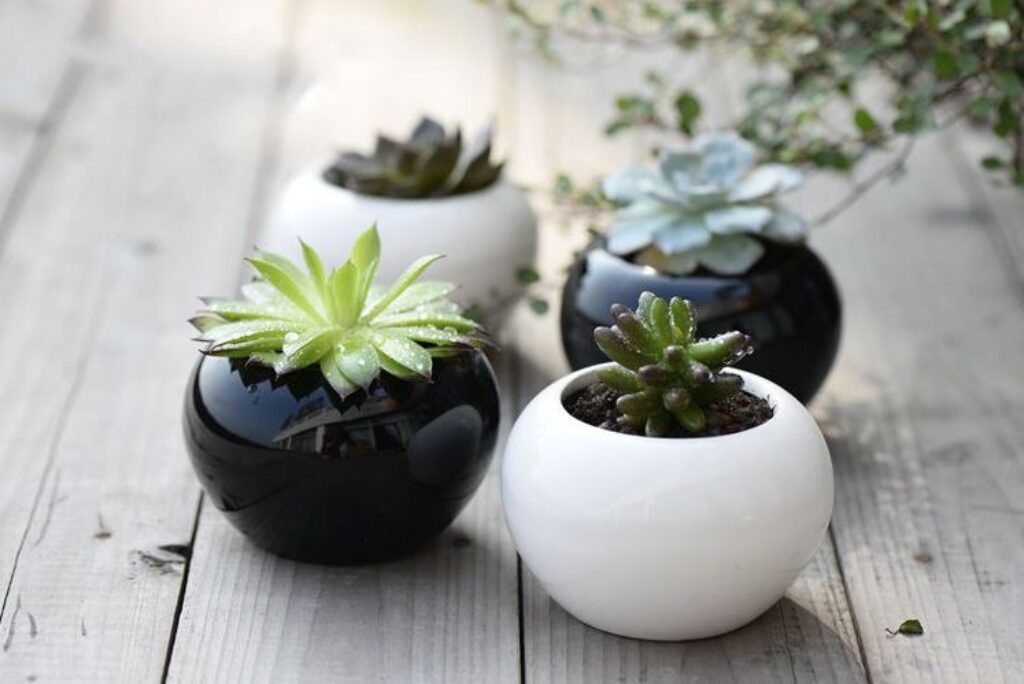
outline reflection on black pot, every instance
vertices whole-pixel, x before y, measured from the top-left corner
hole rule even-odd
[[[592,340],[593,327],[610,324],[609,307],[614,303],[633,303],[647,289],[665,298],[677,296],[692,300],[700,311],[699,333],[706,336],[735,329],[754,336],[758,352],[738,365],[778,383],[804,402],[809,402],[826,378],[837,352],[841,329],[841,307],[835,284],[824,263],[808,248],[768,244],[765,256],[746,275],[729,277],[711,274],[677,277],[661,274],[648,267],[635,265],[605,250],[603,238],[598,238],[575,260],[563,293],[561,321],[563,347],[574,370],[606,361]]]
[[[407,383],[384,376],[366,392],[359,392],[342,401],[315,369],[306,369],[278,379],[271,370],[221,358],[203,358],[197,366],[186,398],[185,433],[193,465],[212,502],[248,537],[269,551],[300,560],[333,563],[369,561],[398,555],[443,530],[466,504],[484,476],[495,445],[499,416],[496,381],[485,357],[475,350],[435,361],[432,383]]]

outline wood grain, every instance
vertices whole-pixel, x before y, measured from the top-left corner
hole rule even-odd
[[[316,567],[278,559],[254,549],[200,498],[179,438],[180,396],[195,353],[184,322],[198,294],[228,292],[236,283],[238,259],[288,177],[338,146],[369,147],[376,129],[402,134],[422,112],[474,129],[493,118],[514,179],[542,189],[560,169],[584,179],[646,156],[656,136],[601,137],[614,92],[635,89],[638,76],[653,65],[706,96],[705,123],[731,122],[745,69],[713,51],[683,59],[658,51],[630,57],[608,50],[559,70],[506,38],[500,19],[466,0],[267,0],[259,3],[137,0],[7,0],[0,10],[0,186],[0,391],[7,399],[0,417],[0,628],[0,680],[189,681],[748,681],[1011,682],[1024,680],[1024,506],[1023,362],[1018,351],[1024,335],[1024,197],[973,167],[990,143],[965,128],[923,140],[904,180],[877,189],[812,240],[834,269],[845,298],[845,335],[839,363],[815,409],[832,448],[838,490],[832,535],[784,599],[752,625],[718,639],[682,644],[640,642],[606,635],[576,622],[552,601],[516,558],[501,515],[496,464],[472,504],[431,548],[403,561],[359,568]],[[557,306],[545,317],[517,311],[502,360],[504,429],[535,391],[566,370],[557,336]],[[566,228],[546,206],[540,270],[558,286],[570,253],[584,244],[582,223]],[[794,203],[810,215],[839,198],[846,184],[821,175]],[[891,637],[885,632],[910,616],[922,619],[924,637]]]
[[[78,47],[77,39],[87,21],[92,3],[88,0],[51,0],[43,2],[28,0],[14,0],[0,4],[0,64],[4,64],[4,76],[0,81],[0,247],[35,172],[53,131],[59,123],[80,80],[82,69],[76,54]]]
[[[497,461],[469,506],[432,546],[412,558],[379,565],[347,568],[317,567],[274,558],[251,546],[208,505],[203,509],[169,675],[169,681],[283,681],[508,682],[519,680],[518,599],[515,555],[500,512]],[[293,104],[282,109],[272,192],[282,187],[290,175],[319,160],[338,145],[370,147],[377,129],[402,134],[425,112],[447,121],[481,125],[491,117],[496,87],[489,45],[496,28],[491,14],[462,2],[443,2],[443,11],[429,11],[419,2],[360,3],[319,0],[304,3],[298,19],[288,88]],[[503,435],[510,425],[511,397],[503,392]],[[497,366],[503,386],[513,381],[511,365]]]
[[[542,682],[641,681],[857,681],[865,678],[856,635],[830,538],[825,541],[811,566],[803,573],[784,600],[750,626],[719,639],[677,644],[634,641],[603,633],[578,622],[552,601],[525,567],[523,571],[524,612],[525,680]],[[540,71],[545,80],[537,83],[535,59],[512,53],[521,66],[516,88],[529,94],[524,101],[537,103],[530,119],[533,132],[539,128],[551,142],[534,172],[551,178],[558,169],[569,168],[578,179],[603,173],[630,162],[643,162],[655,137],[646,133],[611,142],[600,140],[601,127],[611,114],[610,105],[614,92],[631,90],[647,68],[663,68],[682,84],[693,83],[707,95],[707,115],[714,120],[728,120],[734,108],[725,89],[711,88],[704,79],[710,74],[740,90],[736,68],[711,52],[684,61],[659,52],[611,62],[596,73],[572,69]],[[521,407],[547,383],[568,371],[560,345],[557,326],[560,290],[550,292],[553,308],[544,318],[522,310],[516,324],[520,371],[517,392]],[[572,252],[585,244],[584,225],[561,226],[552,217],[542,234],[540,269],[546,280],[560,285]],[[528,133],[522,139],[529,155]]]
[[[0,293],[6,317],[0,335],[0,391],[11,403],[0,416],[0,449],[6,476],[0,484],[0,538],[6,599],[0,626],[0,668],[6,681],[154,681],[161,677],[179,593],[184,558],[195,518],[198,490],[180,444],[180,407],[184,383],[195,356],[184,321],[194,307],[193,294],[222,290],[233,285],[233,264],[241,250],[279,40],[280,4],[218,3],[218,21],[210,21],[205,2],[109,2],[84,38],[94,52],[17,215],[0,262]]]
[[[819,242],[842,283],[846,302],[846,328],[840,364],[819,407],[836,468],[837,504],[832,527],[872,677],[880,681],[1019,682],[1024,675],[1020,637],[1024,625],[1024,551],[1020,541],[1024,523],[1018,502],[1024,479],[1021,457],[1024,433],[1019,420],[1024,404],[1019,382],[1024,366],[1018,350],[1024,333],[1020,275],[1001,254],[1005,244],[973,187],[963,183],[947,136],[925,139],[910,163],[910,172],[896,184],[880,187],[820,236]],[[912,617],[921,619],[926,634],[919,638],[890,638],[885,631]]]
[[[525,681],[534,682],[650,681],[655,682],[701,681],[859,681],[865,677],[860,661],[858,642],[830,538],[826,540],[813,561],[780,603],[752,624],[736,632],[715,639],[684,643],[663,643],[636,641],[606,634],[576,621],[551,599],[524,566],[524,603]],[[539,319],[530,312],[520,312],[520,354],[519,394],[523,403],[557,375],[536,359],[551,359],[554,355],[551,344],[555,319]]]
[[[204,508],[169,677],[169,681],[268,682],[316,681],[473,682],[510,682],[519,680],[518,615],[515,554],[499,511],[498,472],[496,464],[465,511],[432,545],[412,557],[388,563],[353,567],[329,567],[296,563],[264,553],[247,542],[214,509]],[[508,379],[507,369],[498,367],[502,381]],[[505,422],[499,452],[509,425]]]

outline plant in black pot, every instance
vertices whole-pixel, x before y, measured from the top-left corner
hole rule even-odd
[[[357,238],[350,257],[330,272],[312,247],[301,245],[306,271],[281,256],[262,252],[249,260],[261,278],[242,287],[243,300],[211,299],[192,321],[206,346],[187,389],[184,417],[186,443],[197,475],[211,500],[237,528],[266,550],[299,560],[330,563],[362,562],[395,556],[413,548],[445,528],[468,501],[483,478],[492,455],[500,416],[495,376],[480,347],[487,341],[481,329],[447,298],[456,288],[446,282],[418,280],[437,255],[420,258],[386,290],[373,286],[381,249],[375,226]]]
[[[605,179],[602,193],[617,205],[613,229],[593,241],[575,260],[563,293],[561,326],[565,351],[574,369],[598,363],[603,357],[592,336],[593,326],[608,322],[607,313],[613,302],[634,300],[644,291],[693,301],[701,311],[700,332],[709,335],[735,329],[754,337],[760,353],[739,364],[782,385],[802,401],[809,401],[825,379],[837,351],[840,334],[840,303],[834,282],[822,261],[804,244],[808,226],[800,216],[780,205],[778,196],[801,185],[802,173],[783,164],[756,164],[754,147],[734,133],[714,133],[698,138],[691,152],[662,152],[657,167],[628,168]]]

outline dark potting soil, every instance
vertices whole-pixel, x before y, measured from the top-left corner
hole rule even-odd
[[[742,391],[722,401],[711,405],[706,410],[709,426],[701,433],[687,433],[681,430],[674,437],[682,438],[724,435],[743,431],[762,424],[772,417],[773,410],[766,400]],[[568,397],[564,403],[566,410],[577,419],[599,428],[626,434],[638,434],[636,430],[619,424],[617,420],[621,415],[616,406],[616,400],[621,395],[601,382],[595,382]]]

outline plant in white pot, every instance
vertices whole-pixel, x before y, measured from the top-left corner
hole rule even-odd
[[[581,369],[550,384],[523,410],[508,439],[502,473],[502,495],[507,521],[519,553],[548,593],[574,616],[591,626],[621,635],[654,640],[683,640],[714,636],[745,625],[777,602],[814,554],[828,528],[833,502],[833,477],[829,451],[813,418],[791,394],[760,376],[726,367],[751,352],[751,338],[735,331],[709,339],[696,340],[696,314],[689,302],[675,297],[669,302],[645,291],[635,312],[620,304],[611,307],[615,325],[595,329],[595,340],[612,362]]]
[[[372,155],[344,151],[329,163],[320,163],[289,182],[262,235],[261,242],[266,248],[298,259],[296,236],[300,237],[332,261],[342,261],[365,224],[377,222],[383,239],[399,247],[383,257],[379,269],[383,278],[396,278],[410,259],[423,253],[444,252],[448,258],[436,268],[438,276],[462,284],[457,299],[463,304],[485,313],[492,324],[498,322],[522,289],[516,273],[533,262],[536,248],[536,219],[523,192],[502,177],[503,164],[491,161],[491,132],[488,127],[466,146],[458,129],[450,134],[436,121],[424,117],[405,142],[379,135]]]

